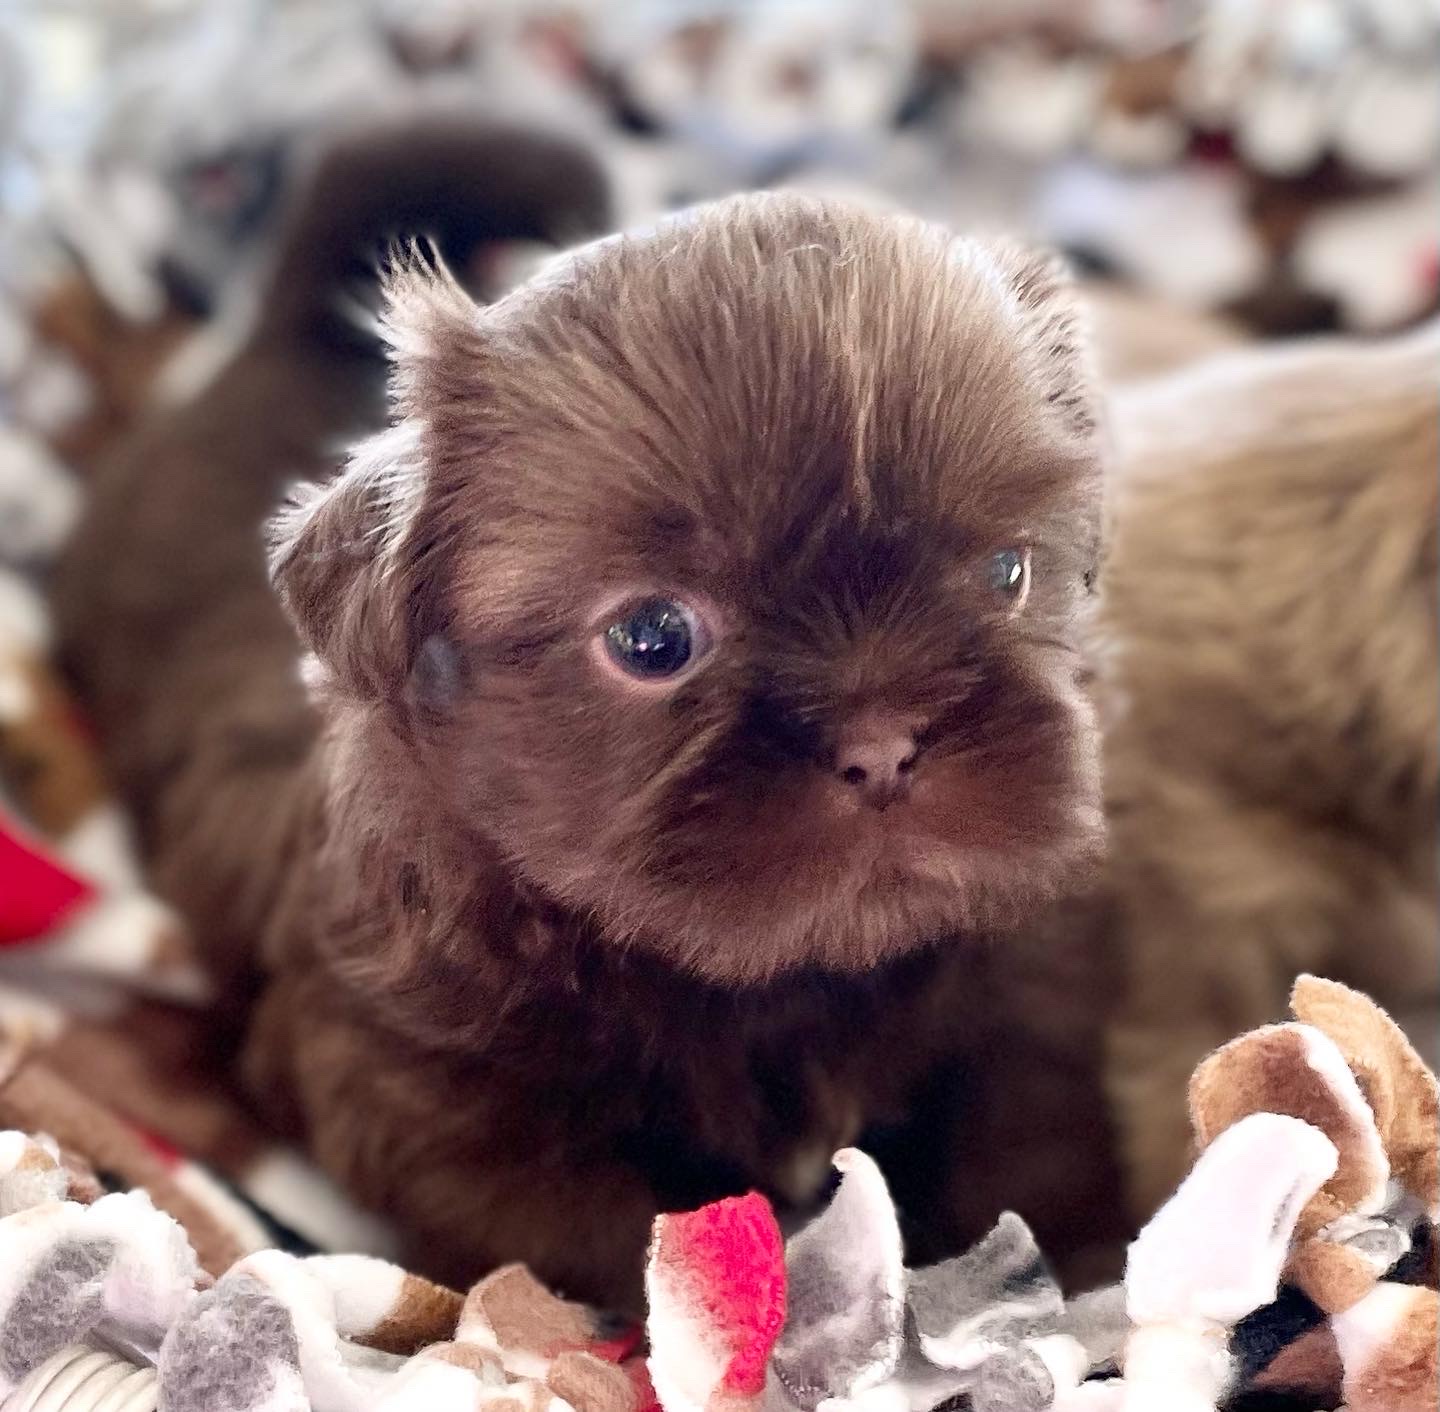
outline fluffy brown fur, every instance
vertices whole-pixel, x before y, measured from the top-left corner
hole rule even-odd
[[[1437,818],[1440,814],[1440,702],[1437,698],[1437,394],[1440,390],[1440,326],[1384,345],[1318,344],[1231,358],[1149,390],[1116,407],[1121,454],[1105,570],[1100,681],[1112,847],[1110,874],[1128,974],[1128,996],[1112,1037],[1110,1064],[1137,1209],[1150,1209],[1182,1174],[1188,1151],[1182,1094],[1194,1063],[1227,1037],[1279,1017],[1295,974],[1308,970],[1344,979],[1400,1012],[1437,996]]]
[[[254,539],[278,472],[315,471],[321,438],[353,426],[353,391],[289,340],[253,343],[202,399],[123,456],[69,565],[64,597],[73,651],[126,784],[139,797],[160,880],[241,959],[259,960],[261,994],[244,1061],[254,1089],[360,1197],[401,1220],[426,1268],[459,1281],[515,1257],[573,1293],[633,1302],[652,1214],[754,1185],[800,1208],[815,1198],[832,1148],[866,1133],[888,1162],[921,1252],[947,1249],[1013,1202],[1062,1252],[1104,1234],[1108,1171],[1093,1076],[1093,1011],[1067,1019],[1063,1000],[1096,985],[1084,948],[986,939],[1030,919],[1085,875],[1100,842],[1096,746],[1079,675],[1075,627],[1097,551],[1099,484],[1094,396],[1067,283],[1047,259],[812,200],[751,196],[584,248],[488,310],[421,267],[396,276],[389,313],[393,426],[361,445],[341,475],[300,495],[275,532],[273,576],[309,659],[324,735],[299,692],[296,641],[262,584]],[[607,662],[601,634],[629,600],[655,592],[685,599],[703,619],[714,646],[672,684],[630,681]],[[997,551],[1029,550],[1029,592],[1008,595],[991,581]],[[877,794],[877,749],[898,771]]]

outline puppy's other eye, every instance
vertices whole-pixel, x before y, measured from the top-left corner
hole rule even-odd
[[[604,630],[605,647],[611,659],[628,674],[644,680],[656,680],[677,675],[704,650],[703,630],[695,613],[684,604],[658,597],[644,600],[627,610],[624,616]]]
[[[1010,601],[1011,605],[1018,608],[1027,597],[1030,584],[1031,550],[1027,547],[1005,549],[991,556],[988,568],[988,579],[991,587]]]

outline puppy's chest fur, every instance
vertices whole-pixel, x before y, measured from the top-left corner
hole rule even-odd
[[[873,1127],[903,1118],[914,1085],[933,1063],[945,1025],[939,1000],[942,961],[921,955],[856,980],[805,974],[760,988],[732,991],[696,984],[659,966],[603,957],[574,991],[538,995],[518,1026],[529,1037],[543,1030],[554,1046],[544,1061],[542,1085],[553,1094],[557,1071],[580,1103],[605,1102],[613,1107],[615,1152],[644,1175],[661,1207],[686,1207],[749,1187],[760,1187],[780,1205],[802,1211],[816,1198],[829,1173],[831,1155]]]
[[[294,1085],[306,1113],[293,1115],[304,1127],[315,1112],[351,1112],[354,1126],[375,1121],[378,1105],[403,1108],[438,1147],[455,1140],[456,1124],[466,1131],[460,1147],[475,1143],[580,1170],[590,1165],[626,1169],[648,1188],[656,1209],[688,1209],[746,1188],[764,1190],[783,1213],[803,1214],[822,1196],[834,1150],[905,1119],[916,1089],[959,1034],[982,1035],[976,948],[951,944],[852,978],[803,972],[760,987],[730,989],[694,981],[651,957],[609,948],[563,918],[513,914],[488,919],[503,936],[464,925],[400,973],[382,978],[353,959],[380,939],[366,933],[394,911],[387,906],[360,923],[350,908],[300,946],[290,946],[268,991],[251,1051],[251,1072],[271,1094]],[[384,1084],[353,1103],[332,1104],[348,1077],[378,1066],[385,1070]],[[334,1159],[353,1178],[358,1132],[342,1137]],[[384,1203],[386,1178],[378,1175],[374,1197]]]

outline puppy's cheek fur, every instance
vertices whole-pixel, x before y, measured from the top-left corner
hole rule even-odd
[[[905,819],[856,836],[855,823],[825,797],[831,785],[819,771],[798,766],[681,774],[665,788],[653,789],[652,768],[626,732],[606,732],[601,713],[547,708],[541,701],[565,702],[557,685],[534,701],[523,693],[495,695],[435,744],[432,769],[458,817],[474,819],[530,885],[598,921],[612,941],[654,949],[712,981],[755,982],[803,965],[863,969],[946,933],[1009,928],[1043,897],[1055,895],[1085,877],[1100,851],[1096,753],[1089,706],[1075,691],[1049,696],[1030,686],[1011,728],[932,763]],[[660,734],[661,717],[651,738],[654,752],[682,751],[686,737]],[[488,742],[466,770],[455,770],[466,737]]]

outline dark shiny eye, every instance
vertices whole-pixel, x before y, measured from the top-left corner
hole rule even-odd
[[[989,565],[989,582],[991,587],[1006,597],[1016,606],[1023,602],[1028,593],[1030,578],[1030,552],[1028,548],[1013,548],[1000,551],[992,556]]]
[[[605,643],[609,656],[627,673],[641,679],[662,679],[679,673],[697,656],[702,647],[700,627],[694,613],[684,605],[668,599],[652,598],[639,603],[605,630]]]

